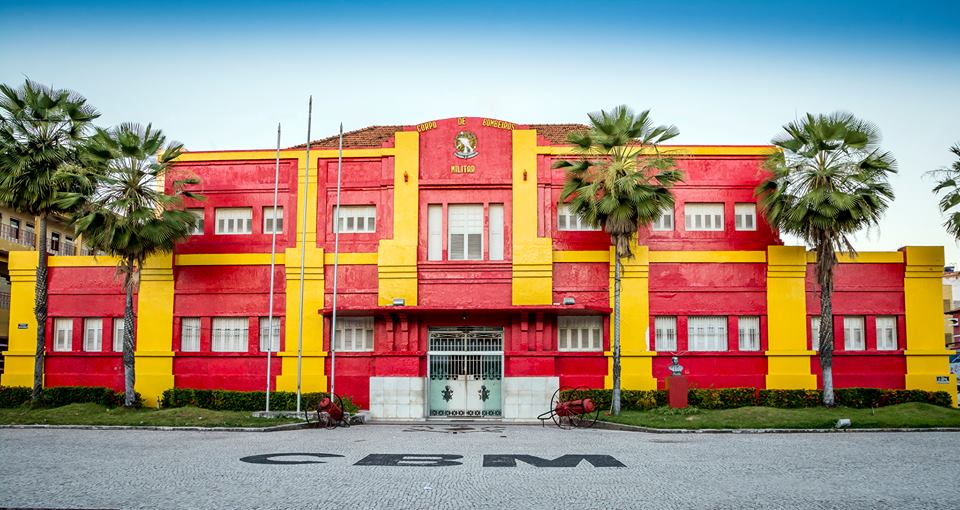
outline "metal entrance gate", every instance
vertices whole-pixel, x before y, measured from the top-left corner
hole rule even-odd
[[[429,328],[428,347],[428,401],[430,417],[502,418],[502,398],[501,385],[503,377],[503,328],[462,327],[458,328]]]

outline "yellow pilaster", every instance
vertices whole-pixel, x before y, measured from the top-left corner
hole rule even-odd
[[[155,406],[163,391],[174,387],[173,364],[173,320],[174,298],[173,259],[171,254],[150,257],[141,269],[136,325],[135,371],[136,377],[135,388],[141,395],[146,406]]]
[[[381,240],[378,249],[378,302],[381,306],[390,305],[396,297],[404,299],[406,306],[417,306],[418,289],[417,284],[417,262],[419,199],[418,179],[419,173],[419,134],[416,130],[395,133],[394,189],[393,208],[393,238]]]
[[[538,219],[540,215],[540,207],[538,203],[536,130],[513,130],[512,135],[512,243],[513,250],[512,275],[512,305],[552,305],[552,239],[538,237]]]
[[[301,391],[306,392],[326,391],[327,387],[324,362],[327,354],[323,347],[323,316],[318,312],[324,307],[324,253],[322,249],[308,244],[304,258],[303,327],[301,377]],[[300,300],[300,247],[287,249],[285,255],[286,293],[286,324],[284,349],[277,355],[281,358],[282,368],[281,373],[276,380],[276,390],[281,391],[296,391],[297,385]]]
[[[768,338],[766,388],[771,389],[816,389],[817,385],[816,376],[811,373],[810,358],[815,352],[807,349],[806,336],[806,306],[805,281],[807,257],[803,247],[793,246],[769,246],[767,253],[767,292]]]
[[[648,247],[633,244],[632,249],[635,258],[621,261],[620,329],[621,347],[621,388],[627,390],[641,390],[656,389],[657,383],[652,370],[652,359],[654,355],[647,344],[649,321],[649,310],[648,277],[650,256]],[[610,307],[614,308],[615,292],[615,250],[612,246],[609,252],[610,274]],[[613,322],[613,315],[611,315],[610,337],[611,341],[611,350],[606,353],[608,357],[608,372],[605,378],[605,388],[613,388],[613,360],[612,356]]]
[[[904,290],[906,325],[906,363],[905,388],[912,389],[949,392],[953,401],[953,406],[957,407],[956,377],[949,372],[948,356],[954,352],[945,349],[941,326],[943,318],[941,295],[942,275],[944,260],[943,247],[906,247],[901,249],[905,256],[905,269]]]
[[[38,260],[38,251],[11,251],[9,255],[8,265],[11,283],[10,288],[10,305],[8,339],[9,343],[7,351],[3,353],[4,359],[4,372],[0,378],[0,386],[10,387],[15,386],[32,387],[34,374],[37,326],[34,314],[36,271]],[[18,324],[26,324],[26,329],[20,329]]]

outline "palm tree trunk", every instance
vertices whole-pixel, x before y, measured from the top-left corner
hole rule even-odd
[[[134,277],[133,272],[134,264],[132,260],[125,262],[125,292],[124,325],[123,351],[122,355],[125,381],[125,397],[124,406],[129,408],[134,406],[135,400],[135,366],[134,343],[134,318],[133,305]]]
[[[619,415],[621,407],[621,376],[620,353],[620,304],[621,282],[621,260],[619,254],[615,252],[616,259],[615,264],[614,299],[614,322],[613,355],[613,381],[612,412],[614,416]]]
[[[832,357],[834,349],[834,338],[832,304],[833,276],[836,259],[832,243],[824,242],[817,248],[817,275],[820,288],[820,320],[819,353],[823,386],[822,401],[824,405],[830,407],[835,405],[832,371]]]
[[[47,220],[46,215],[40,215],[39,221],[38,262],[36,271],[35,294],[35,316],[37,324],[37,334],[32,402],[37,402],[42,397],[46,331],[46,322],[48,315],[48,257],[46,248]]]

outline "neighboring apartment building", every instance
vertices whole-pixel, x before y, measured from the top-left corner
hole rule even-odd
[[[291,391],[298,387],[298,365],[304,391],[327,390],[331,364],[335,229],[340,230],[336,341],[336,388],[381,418],[468,417],[531,419],[546,409],[550,396],[559,386],[611,387],[612,259],[608,234],[590,227],[558,201],[565,175],[551,164],[574,154],[565,137],[581,125],[521,125],[485,118],[452,118],[408,126],[375,126],[345,134],[340,221],[333,222],[337,183],[337,138],[313,142],[309,156],[302,146],[281,151],[278,212],[272,213],[275,151],[185,152],[177,171],[202,179],[195,189],[207,198],[185,204],[202,219],[196,233],[169,255],[152,259],[141,276],[137,304],[137,387],[151,403],[169,387],[262,391],[266,385],[266,352],[272,349],[271,387]],[[640,230],[640,245],[623,267],[622,361],[624,389],[662,388],[672,356],[678,355],[694,387],[817,388],[820,375],[817,347],[819,304],[813,276],[813,256],[802,247],[786,246],[757,212],[753,191],[764,175],[760,164],[774,149],[768,146],[669,146],[687,180],[676,188],[676,206],[656,223]],[[841,254],[834,300],[835,349],[834,378],[837,387],[953,389],[940,323],[942,247],[907,247],[895,252],[861,252],[855,260]],[[118,339],[122,333],[123,298],[112,258],[51,257],[47,384],[123,386]],[[11,330],[13,342],[3,385],[25,385],[33,376],[32,330]],[[30,322],[31,264],[28,257],[14,256],[13,320]],[[278,232],[272,324],[268,319],[272,232]]]

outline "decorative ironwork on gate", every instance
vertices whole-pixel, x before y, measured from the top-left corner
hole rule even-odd
[[[503,377],[503,332],[502,328],[470,327],[466,328],[430,328],[428,342],[429,347],[428,364],[430,417],[502,417],[502,405],[501,384]]]

